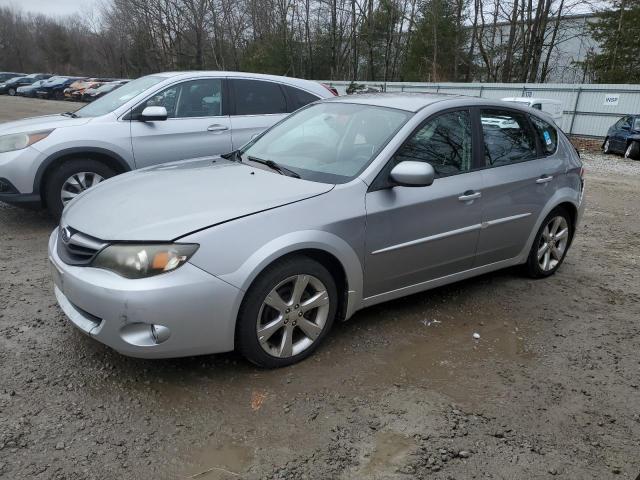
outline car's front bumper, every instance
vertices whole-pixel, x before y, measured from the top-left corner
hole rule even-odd
[[[236,313],[241,297],[241,291],[189,263],[172,272],[143,279],[126,279],[110,271],[89,267],[75,267],[63,263],[57,253],[58,230],[52,233],[49,242],[49,257],[54,283],[54,289],[59,305],[74,325],[84,333],[125,355],[146,358],[164,358],[233,351]],[[151,325],[156,325],[156,339],[152,331]],[[156,341],[167,334],[168,328],[168,337],[162,341]]]
[[[0,178],[2,182],[0,189],[0,201],[13,204],[36,204],[40,202],[40,197],[37,192],[34,192],[34,181],[38,168],[43,161],[44,155],[33,147],[28,147],[23,149],[4,153],[0,153]]]

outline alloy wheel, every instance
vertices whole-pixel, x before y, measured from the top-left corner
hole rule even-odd
[[[631,157],[633,145],[633,142],[629,144],[625,152],[625,158],[630,159]]]
[[[610,141],[611,140],[607,139],[604,144],[603,148],[603,152],[605,153],[609,153],[610,149]]]
[[[258,314],[256,331],[259,343],[264,351],[270,355],[280,358],[292,357],[299,354],[313,345],[322,332],[326,324],[330,308],[330,299],[325,285],[317,278],[311,275],[300,274],[287,278],[276,285],[265,298]]]
[[[556,268],[561,261],[567,248],[569,237],[569,229],[567,221],[564,217],[559,215],[549,220],[543,230],[538,247],[537,257],[539,266],[544,272],[548,272]]]
[[[96,185],[104,180],[102,176],[94,172],[79,172],[74,174],[65,181],[61,189],[61,198],[63,205],[65,205],[79,194],[84,191]]]

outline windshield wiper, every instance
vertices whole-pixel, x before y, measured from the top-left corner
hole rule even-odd
[[[279,164],[272,160],[266,160],[251,156],[247,156],[248,160],[265,165],[283,175],[290,176],[296,178],[301,178],[299,174]]]
[[[78,115],[72,112],[65,112],[61,114],[65,116],[67,116],[73,118],[78,118]]]
[[[242,158],[240,150],[238,149],[225,154],[220,155],[222,158],[233,161],[237,162],[242,163]]]

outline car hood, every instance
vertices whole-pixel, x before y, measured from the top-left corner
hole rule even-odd
[[[80,118],[74,118],[58,114],[34,117],[4,123],[0,123],[0,135],[15,133],[24,133],[57,128],[75,126],[85,124],[92,119],[88,117]]]
[[[216,157],[171,163],[127,173],[104,182],[78,196],[64,210],[61,224],[105,241],[171,241],[194,231],[326,193],[335,185],[302,180]]]

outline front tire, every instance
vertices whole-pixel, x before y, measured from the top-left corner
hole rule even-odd
[[[260,367],[269,368],[277,368],[297,363],[312,354],[324,339],[331,328],[337,312],[338,295],[335,281],[329,271],[321,264],[305,256],[296,256],[281,260],[267,268],[254,282],[247,292],[238,315],[236,330],[236,348],[247,359]]]
[[[525,266],[527,274],[533,278],[542,278],[547,277],[555,273],[563,262],[569,247],[573,234],[573,227],[570,215],[565,208],[556,208],[546,217],[537,233],[533,243]]]
[[[47,208],[54,218],[59,219],[66,204],[82,192],[94,186],[104,180],[114,176],[117,174],[113,169],[98,160],[90,159],[75,159],[68,160],[58,166],[48,175],[44,188],[44,197]]]
[[[628,146],[625,152],[625,158],[636,160],[640,159],[640,142],[636,141],[632,141]]]
[[[602,149],[604,154],[609,154],[611,153],[610,144],[610,139],[608,138],[606,138],[603,145]]]
[[[16,94],[16,89],[12,88],[9,88],[8,93],[11,96],[15,96]]]

